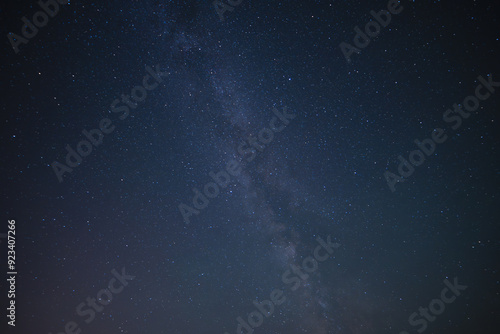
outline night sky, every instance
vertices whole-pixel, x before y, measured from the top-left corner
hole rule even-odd
[[[0,67],[2,126],[1,131],[0,228],[2,333],[131,334],[334,334],[497,333],[500,310],[500,175],[499,162],[500,52],[499,8],[495,0],[400,1],[249,1],[245,0],[161,1],[44,1],[2,1],[0,16],[3,40]],[[8,297],[8,230],[15,225],[15,298]],[[15,303],[15,323],[7,317],[12,299]]]

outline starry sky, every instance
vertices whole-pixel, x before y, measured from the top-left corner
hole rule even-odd
[[[2,314],[2,333],[258,334],[497,333],[500,299],[499,130],[498,112],[500,101],[499,12],[494,0],[401,1],[399,9],[368,43],[357,35],[381,10],[387,10],[391,1],[239,1],[108,1],[76,1],[56,5],[33,37],[23,39],[23,17],[33,23],[42,7],[37,1],[3,2],[0,7],[3,40],[0,67],[2,121],[0,197],[2,218],[0,229],[2,310],[7,308],[7,220],[16,221],[16,327],[8,326],[5,310]],[[403,158],[403,173],[417,144],[436,135],[440,128],[446,136],[406,177],[398,169]],[[437,316],[415,315],[413,325],[408,317],[445,299],[441,291],[456,280],[466,288],[456,294],[450,287],[445,295],[457,297],[446,305]],[[471,113],[464,113],[464,100],[478,91],[487,97]],[[272,310],[262,305],[280,295]],[[347,58],[342,43],[352,50]]]

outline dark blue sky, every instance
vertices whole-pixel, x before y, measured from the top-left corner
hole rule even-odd
[[[495,318],[499,311],[499,226],[498,111],[500,96],[498,6],[490,1],[402,1],[376,37],[356,37],[357,26],[366,35],[365,24],[376,19],[369,13],[395,8],[390,1],[221,1],[228,9],[222,22],[211,1],[73,1],[68,5],[51,6],[46,25],[14,50],[8,33],[23,37],[23,17],[32,22],[41,8],[37,1],[1,4],[3,50],[0,65],[2,100],[1,233],[7,233],[9,220],[16,220],[16,327],[9,326],[4,314],[1,326],[10,333],[66,333],[192,333],[209,334],[240,333],[297,334],[370,333],[497,333]],[[7,261],[7,240],[1,237],[2,269]],[[357,49],[346,61],[341,42]],[[3,270],[2,296],[7,296],[7,269]],[[258,309],[274,298],[272,312]],[[415,140],[428,144],[421,154]],[[2,297],[2,310],[10,300]]]

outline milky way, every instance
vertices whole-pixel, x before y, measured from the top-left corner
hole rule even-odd
[[[2,319],[6,333],[200,333],[205,334],[314,333],[495,333],[499,307],[498,252],[498,111],[500,78],[497,6],[487,1],[291,1],[189,1],[73,2],[64,4],[51,0],[43,3],[7,4],[1,10],[5,46],[0,65],[4,116],[2,136],[2,205],[4,217],[0,230],[2,261],[7,263],[9,220],[15,220],[16,266],[15,326]],[[39,24],[45,14],[48,21],[34,33],[26,22]]]

